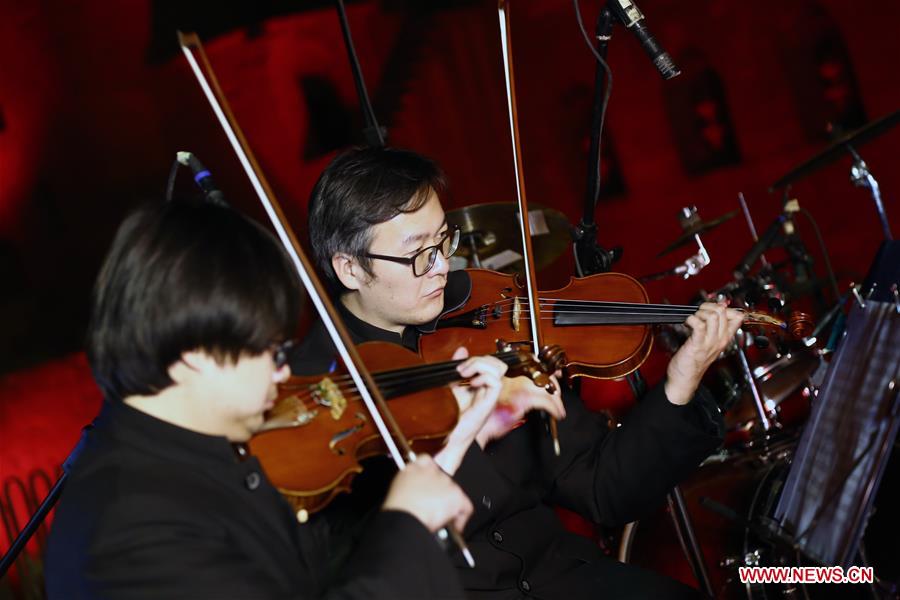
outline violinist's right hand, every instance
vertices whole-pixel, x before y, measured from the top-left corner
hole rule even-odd
[[[504,377],[502,391],[496,407],[475,439],[483,449],[489,442],[503,437],[522,423],[527,413],[534,410],[543,411],[557,420],[563,420],[566,416],[565,408],[562,400],[560,384],[556,376],[550,377],[555,386],[555,391],[552,395],[525,376],[512,377]]]
[[[452,523],[461,532],[473,510],[471,502],[462,490],[447,474],[442,471],[429,455],[421,455],[395,476],[382,507],[383,510],[396,510],[408,512],[417,518],[433,533]]]
[[[457,424],[448,436],[443,447],[434,457],[439,466],[450,475],[454,475],[466,454],[496,406],[502,387],[503,378],[508,366],[494,356],[478,356],[469,358],[467,349],[459,347],[452,357],[456,360],[464,360],[457,367],[460,375],[468,380],[467,386],[454,386],[452,390],[460,406],[460,415]]]

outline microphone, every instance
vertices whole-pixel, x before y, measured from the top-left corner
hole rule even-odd
[[[194,180],[203,193],[207,201],[222,206],[228,206],[223,194],[216,186],[209,171],[204,166],[191,152],[183,151],[178,151],[176,156],[179,163],[190,168],[194,175]]]
[[[764,233],[754,244],[734,270],[734,275],[736,279],[741,279],[745,276],[760,257],[768,248],[774,244],[779,233],[782,225],[788,218],[785,214],[781,214],[772,222]]]
[[[608,5],[617,18],[629,29],[633,32],[663,78],[667,80],[675,77],[681,73],[668,53],[658,44],[644,24],[644,16],[633,2],[629,0],[609,0]]]

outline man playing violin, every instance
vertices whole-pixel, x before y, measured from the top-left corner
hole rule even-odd
[[[603,525],[618,526],[653,511],[677,482],[689,474],[722,441],[723,420],[712,398],[699,385],[702,374],[735,334],[743,315],[715,304],[704,304],[687,321],[693,332],[668,365],[666,380],[646,395],[620,427],[609,431],[605,418],[587,411],[574,393],[567,389],[552,396],[524,378],[504,378],[500,403],[480,430],[451,433],[439,463],[461,484],[476,508],[464,534],[478,564],[471,570],[456,559],[467,595],[473,598],[553,598],[694,597],[696,591],[661,576],[609,559],[588,539],[565,531],[550,505],[561,505]],[[391,341],[415,351],[420,337],[434,331],[437,317],[464,304],[471,283],[464,271],[449,272],[448,259],[458,244],[458,233],[448,227],[439,196],[446,183],[437,164],[413,152],[391,149],[356,149],[338,156],[325,170],[314,188],[309,207],[309,231],[318,266],[335,289],[341,311],[356,343],[374,340]],[[350,496],[309,525],[344,537],[348,513],[358,513],[377,502],[382,491],[361,477]],[[326,370],[334,354],[321,328],[315,329],[291,359],[297,369]],[[536,409],[558,418],[562,453],[558,458]]]
[[[122,222],[95,286],[87,349],[90,365],[106,398],[57,508],[46,556],[46,588],[50,598],[272,598],[327,597],[388,599],[461,596],[457,573],[432,533],[451,522],[461,529],[472,511],[471,502],[430,457],[420,458],[394,477],[378,512],[356,544],[352,560],[343,565],[339,582],[326,584],[313,565],[327,548],[298,527],[293,512],[243,445],[260,427],[276,396],[276,385],[289,377],[285,341],[294,332],[301,304],[296,275],[281,247],[262,227],[230,209],[212,204],[171,203],[139,210]],[[460,369],[477,379],[479,401],[493,408],[503,371],[484,361],[469,360]]]

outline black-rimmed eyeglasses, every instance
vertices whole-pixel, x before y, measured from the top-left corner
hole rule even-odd
[[[276,370],[279,370],[289,363],[291,349],[296,345],[296,340],[292,339],[289,339],[284,341],[272,344],[270,348]]]
[[[454,254],[458,247],[460,236],[460,228],[454,227],[444,233],[437,244],[422,249],[411,257],[399,257],[368,253],[363,256],[368,258],[391,261],[398,263],[412,265],[414,276],[419,277],[424,275],[432,269],[435,263],[438,251],[440,251],[444,258],[448,258]]]

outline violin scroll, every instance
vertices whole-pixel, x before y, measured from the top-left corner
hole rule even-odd
[[[788,320],[788,329],[792,336],[799,339],[808,337],[814,331],[815,325],[812,315],[807,313],[798,311],[791,314]]]
[[[497,341],[498,351],[507,351],[514,350],[518,356],[518,360],[513,364],[509,364],[507,376],[526,376],[536,385],[551,394],[556,393],[557,388],[550,376],[564,368],[566,359],[564,350],[558,345],[552,345],[544,346],[537,358],[532,354],[528,345],[520,343],[514,345],[501,340]]]
[[[807,337],[813,332],[815,325],[814,321],[811,315],[807,313],[797,311],[792,313],[786,322],[763,312],[751,311],[744,311],[746,316],[744,324],[753,325],[775,327],[786,331],[793,337],[799,339]]]

